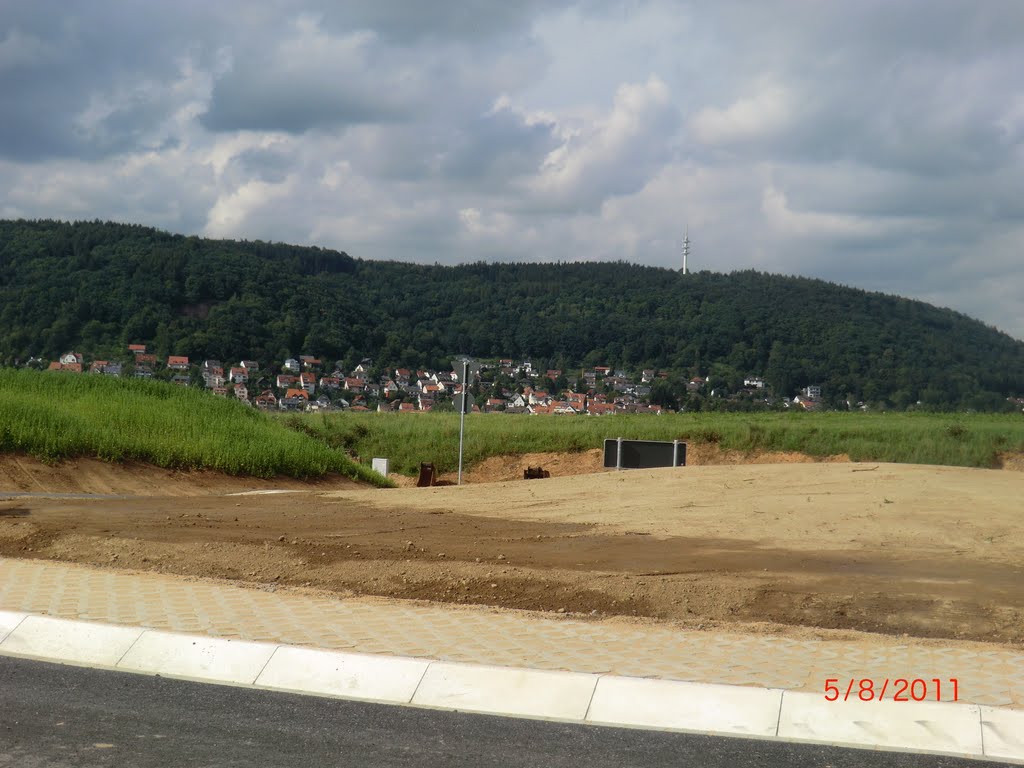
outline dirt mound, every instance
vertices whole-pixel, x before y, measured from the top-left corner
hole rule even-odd
[[[271,489],[306,490],[330,490],[362,487],[351,480],[337,475],[307,482],[284,477],[269,479],[232,476],[210,471],[176,471],[138,463],[113,464],[93,459],[77,459],[49,465],[29,456],[0,455],[0,491],[47,493],[84,493],[151,496],[196,496]]]
[[[1007,470],[1016,471],[1024,471],[1024,452],[1005,452],[997,454],[996,467]]]
[[[499,482],[523,479],[523,472],[529,467],[540,467],[549,471],[552,477],[562,477],[613,471],[603,468],[603,450],[594,449],[582,452],[550,452],[490,457],[463,472],[463,482],[469,484]],[[824,457],[815,457],[796,452],[748,452],[732,450],[724,450],[714,443],[696,443],[687,445],[687,462],[688,466],[838,462],[848,462],[850,458],[846,454]],[[456,480],[457,473],[442,474],[442,480]],[[415,484],[410,482],[399,485],[410,485]]]

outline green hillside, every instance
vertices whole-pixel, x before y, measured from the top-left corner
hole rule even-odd
[[[367,356],[381,365],[446,367],[452,355],[531,357],[536,365],[570,370],[581,365],[652,367],[685,375],[713,372],[723,381],[761,374],[779,395],[791,395],[806,384],[821,384],[828,398],[888,402],[898,408],[919,401],[934,407],[998,408],[1008,395],[1024,395],[1024,343],[959,313],[918,302],[807,279],[748,272],[690,274],[620,263],[477,264],[449,267],[358,260],[334,251],[259,242],[218,241],[173,235],[140,226],[42,221],[0,221],[0,363],[36,356],[51,358],[71,349],[95,356],[122,357],[127,343],[147,343],[158,353],[236,360],[246,356],[268,364],[304,352],[351,365]]]
[[[386,480],[322,441],[288,428],[279,420],[232,400],[213,397],[201,391],[164,383],[97,376],[56,375],[22,370],[0,370],[0,452],[25,453],[50,462],[73,457],[94,457],[109,461],[140,461],[167,468],[215,470],[229,474],[261,477],[288,476],[305,479],[336,473],[377,485],[391,485]]]

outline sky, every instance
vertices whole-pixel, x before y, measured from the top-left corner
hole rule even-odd
[[[319,245],[362,258],[450,264],[480,261],[623,261],[678,269],[683,233],[690,233],[690,270],[756,270],[813,277],[950,306],[1024,340],[1024,4],[1018,0],[804,0],[687,2],[671,0],[496,0],[293,2],[282,0],[140,2],[136,0],[1,0],[0,5],[0,218],[115,219],[186,234]]]

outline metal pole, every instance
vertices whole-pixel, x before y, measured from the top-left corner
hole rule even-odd
[[[617,447],[616,470],[619,471],[622,469],[622,448],[623,438],[619,437],[617,440]]]
[[[464,429],[466,406],[466,399],[468,395],[466,384],[466,379],[468,371],[468,361],[464,360],[462,370],[462,400],[460,404],[460,425],[459,448],[458,485],[461,485],[463,462],[463,451]]]
[[[679,467],[679,442],[677,438],[673,442],[673,467]]]

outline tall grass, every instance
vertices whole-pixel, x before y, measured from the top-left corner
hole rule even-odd
[[[112,462],[135,460],[169,468],[193,469],[206,468],[230,474],[263,477],[283,475],[301,478],[318,477],[333,472],[379,485],[387,483],[381,477],[313,436],[288,429],[278,420],[235,401],[214,397],[208,393],[164,383],[84,374],[55,373],[0,369],[0,451],[22,452],[50,462],[72,457],[95,457]]]
[[[665,415],[619,415],[602,417],[477,414],[466,416],[465,461],[471,465],[493,455],[577,451],[600,448],[606,438],[669,440],[678,439],[693,443],[716,443],[723,449],[753,452],[792,451],[820,457],[847,453],[852,460],[986,467],[996,466],[998,453],[1024,451],[1024,417],[1020,414],[891,414],[786,412],[761,414],[707,413]],[[374,456],[388,457],[394,471],[414,475],[421,461],[432,461],[445,472],[457,468],[459,420],[458,414],[335,413],[294,416],[306,431],[320,435],[327,444],[345,449],[366,460]]]

